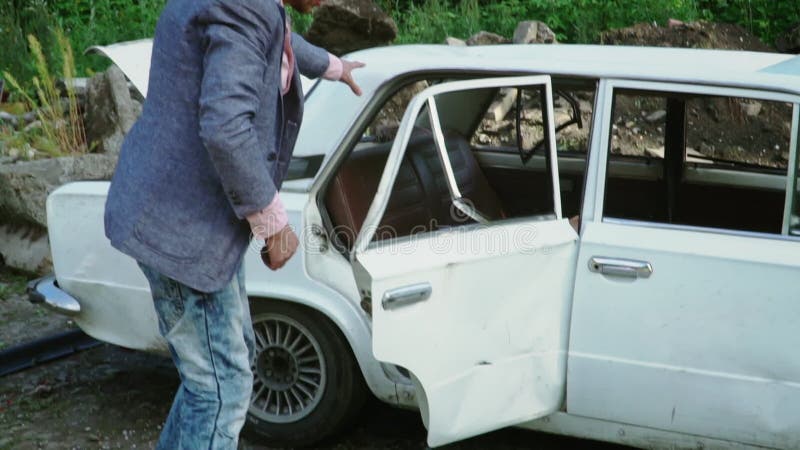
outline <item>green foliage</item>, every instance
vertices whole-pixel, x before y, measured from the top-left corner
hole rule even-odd
[[[103,45],[130,40],[153,37],[156,23],[166,0],[48,0],[49,9],[57,19],[57,23],[69,36],[74,48],[80,53],[93,45]],[[84,56],[77,59],[77,73],[87,74],[105,69],[109,63],[106,59],[98,56]]]
[[[6,270],[0,272],[0,300],[7,300],[13,296],[23,295],[26,288],[27,279],[23,274]]]
[[[287,8],[288,13],[291,19],[292,27],[292,31],[294,31],[303,34],[309,27],[314,17],[310,14],[303,14],[298,12],[292,8]]]
[[[4,71],[14,74],[20,80],[30,80],[36,72],[32,56],[29,50],[26,36],[31,34],[38,37],[43,46],[44,52],[50,60],[57,60],[55,37],[51,31],[56,18],[49,12],[45,0],[1,0],[0,5],[0,56],[0,72]]]
[[[402,7],[398,1],[385,0],[381,3],[393,16],[401,31],[400,42],[441,42],[447,35],[464,38],[481,30],[492,31],[510,38],[519,22],[525,20],[540,20],[546,23],[554,30],[561,41],[582,43],[595,42],[602,31],[631,25],[638,22],[654,22],[663,23],[670,18],[693,20],[699,16],[695,0],[504,0],[499,2],[482,0],[451,1],[447,0],[428,0],[416,2],[406,2]]]
[[[49,156],[59,156],[63,153],[83,153],[87,150],[82,119],[79,114],[77,99],[71,84],[66,84],[66,102],[62,102],[61,94],[57,87],[53,69],[45,56],[40,42],[34,35],[28,35],[29,50],[32,57],[35,73],[30,82],[35,93],[35,98],[28,94],[19,81],[10,72],[3,72],[4,78],[28,104],[36,113],[41,127],[19,131],[5,132],[2,136],[5,148],[20,150],[20,145],[26,154],[21,156],[29,158],[35,155],[35,149]],[[73,79],[75,75],[74,59],[70,43],[61,30],[56,30],[55,34],[61,62],[60,76],[65,80]]]
[[[399,3],[392,8],[386,8],[391,11],[400,31],[397,41],[399,43],[442,42],[446,36],[460,36],[467,37],[481,29],[482,21],[482,14],[480,10],[478,0],[466,0],[452,4],[447,0],[430,0],[419,4],[409,3],[406,9],[399,9]]]
[[[759,37],[768,44],[774,44],[775,40],[791,26],[800,21],[800,2],[796,1],[772,0],[697,0],[698,11],[703,18],[707,20],[735,23],[744,27]]]
[[[663,25],[670,18],[688,21],[702,19],[711,21],[734,23],[744,26],[768,44],[773,44],[776,37],[800,20],[800,2],[793,0],[501,0],[378,0],[382,7],[393,16],[400,29],[398,41],[402,43],[421,42],[438,43],[448,36],[465,38],[481,30],[492,31],[510,38],[518,22],[525,20],[540,20],[548,24],[556,33],[560,41],[578,43],[595,43],[602,31],[629,26],[641,22],[655,22]]]

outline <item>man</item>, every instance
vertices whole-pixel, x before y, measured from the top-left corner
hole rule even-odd
[[[290,33],[282,0],[170,0],[161,14],[154,37],[148,95],[142,115],[126,138],[106,203],[105,230],[113,246],[137,260],[150,285],[160,330],[167,341],[182,381],[157,446],[162,449],[235,449],[249,403],[252,386],[253,333],[245,290],[242,260],[252,233],[268,241],[268,266],[276,271],[293,255],[299,243],[289,226],[278,193],[289,163],[302,118],[303,94],[298,73],[346,82],[358,96],[361,92],[352,77],[352,70],[364,64],[342,60]],[[320,0],[285,0],[286,4],[307,13]]]

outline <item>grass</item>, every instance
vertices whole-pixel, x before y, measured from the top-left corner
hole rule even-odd
[[[13,296],[21,295],[25,294],[28,277],[20,273],[7,270],[0,271],[0,300],[4,301]]]
[[[45,156],[55,157],[64,154],[78,154],[87,152],[86,138],[82,118],[79,113],[77,99],[73,87],[67,82],[66,89],[66,107],[62,103],[62,96],[56,84],[56,79],[44,53],[41,43],[34,35],[28,35],[28,41],[36,72],[29,83],[33,86],[34,95],[29,94],[27,89],[11,73],[4,71],[3,76],[13,90],[27,103],[29,108],[35,111],[40,123],[39,127],[3,132],[0,136],[8,150],[22,148],[28,158],[35,156],[37,151]],[[62,79],[73,79],[76,75],[75,62],[70,42],[61,30],[56,30],[55,34],[61,58],[61,68],[60,75]]]

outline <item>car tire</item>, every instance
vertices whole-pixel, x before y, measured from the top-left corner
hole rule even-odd
[[[253,365],[254,386],[243,435],[251,439],[272,445],[292,447],[310,446],[326,439],[350,425],[364,404],[367,396],[367,388],[349,344],[336,325],[319,312],[296,304],[272,300],[251,300],[252,319],[256,340],[256,353]]]

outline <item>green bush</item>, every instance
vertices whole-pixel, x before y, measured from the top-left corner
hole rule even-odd
[[[105,45],[123,41],[152,37],[157,20],[167,0],[50,0],[49,4],[50,10],[57,19],[57,23],[68,35],[77,53],[81,54],[92,45]],[[88,74],[105,68],[108,64],[106,59],[96,56],[80,56],[77,61],[77,69],[79,73]]]
[[[0,56],[0,73],[4,71],[11,73],[21,80],[31,80],[36,73],[33,55],[29,51],[27,36],[31,34],[38,37],[44,49],[44,53],[50,61],[60,61],[54,34],[52,32],[55,19],[50,13],[44,0],[5,0],[0,2]],[[33,87],[25,85],[29,90]]]
[[[447,35],[464,38],[480,30],[492,31],[510,38],[519,20],[540,20],[548,24],[562,42],[583,43],[597,42],[600,33],[607,30],[629,26],[641,22],[655,22],[663,25],[670,18],[688,21],[701,19],[710,21],[735,23],[745,27],[768,44],[774,44],[776,38],[794,24],[800,22],[800,3],[796,0],[504,0],[500,1],[488,0],[378,0],[382,7],[392,15],[400,29],[399,42],[441,42]]]
[[[800,22],[800,2],[793,0],[697,0],[697,7],[700,14],[705,20],[735,23],[744,27],[768,44],[774,44],[776,39],[780,36],[791,26]]]

